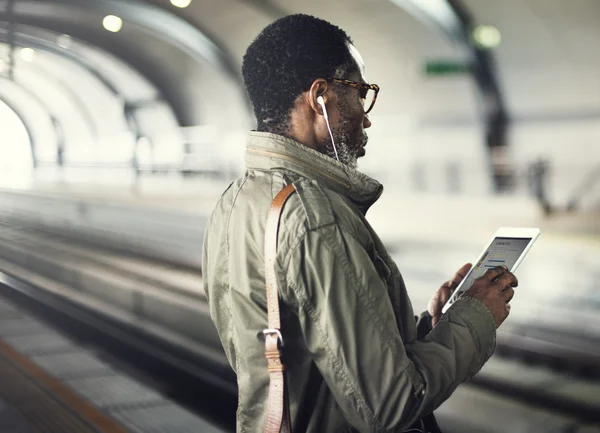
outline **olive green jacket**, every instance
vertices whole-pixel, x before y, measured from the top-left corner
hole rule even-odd
[[[287,367],[292,423],[295,432],[401,432],[417,420],[429,414],[448,398],[458,385],[478,372],[495,349],[495,325],[490,311],[476,299],[465,297],[458,301],[426,336],[418,340],[415,316],[401,275],[381,241],[365,219],[366,210],[382,195],[383,186],[369,177],[294,141],[274,134],[250,132],[247,146],[245,174],[227,189],[213,211],[204,240],[203,281],[212,317],[230,363],[237,375],[239,393],[237,432],[262,432],[266,416],[269,378],[264,353],[263,329],[267,327],[264,261],[265,222],[272,199],[287,184],[293,181],[297,190],[285,206],[281,222],[276,263],[276,272],[280,288],[284,360]]]

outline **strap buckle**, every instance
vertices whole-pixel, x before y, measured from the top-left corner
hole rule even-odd
[[[284,341],[281,333],[279,329],[273,328],[267,328],[262,331],[265,336],[275,334],[277,337],[279,344],[280,348],[284,346]]]

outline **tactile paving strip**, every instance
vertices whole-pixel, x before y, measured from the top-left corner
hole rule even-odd
[[[165,398],[161,394],[117,371],[90,352],[67,338],[47,324],[30,316],[0,298],[0,308],[6,315],[0,315],[0,404],[4,397],[8,405],[4,409],[0,406],[0,433],[126,433],[223,433],[223,430]],[[15,408],[31,425],[16,430],[11,423],[3,426],[2,422],[13,422]],[[8,415],[2,420],[2,409]]]
[[[111,416],[131,428],[137,433],[223,433],[223,431],[194,415],[176,406],[169,405],[154,407],[133,409],[122,412],[117,411],[111,412]]]
[[[71,341],[57,334],[48,332],[45,332],[28,335],[20,335],[9,337],[4,337],[5,341],[21,353],[28,356],[53,355],[51,354],[76,352],[78,350]]]
[[[142,407],[164,404],[165,400],[161,395],[148,388],[125,377],[119,376],[111,376],[107,377],[94,377],[66,381],[67,385],[87,399],[97,407],[104,409]]]
[[[43,387],[36,383],[3,357],[0,357],[0,395],[6,402],[20,411],[32,427],[43,433],[98,433],[98,430],[88,423],[77,413],[69,409],[65,404],[55,397],[51,396]]]
[[[109,366],[84,352],[38,356],[31,357],[31,360],[59,379],[64,380],[115,375]]]
[[[52,333],[44,323],[28,316],[6,301],[0,299],[0,308],[8,314],[0,316],[0,433],[125,433],[126,431],[113,419],[107,416],[69,388],[40,365],[66,375],[86,371],[92,374],[101,370],[110,372],[107,366],[91,357],[58,333]],[[36,363],[22,352],[40,353]],[[55,351],[67,352],[57,355]]]
[[[28,335],[36,333],[43,332],[46,328],[46,326],[40,322],[24,317],[19,317],[21,318],[7,319],[0,320],[0,337]]]

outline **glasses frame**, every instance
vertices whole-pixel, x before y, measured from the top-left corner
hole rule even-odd
[[[350,80],[335,78],[330,78],[330,81],[347,86],[355,88],[366,91],[371,90],[375,91],[375,95],[371,104],[369,108],[365,110],[365,114],[368,114],[373,108],[377,99],[380,88],[377,84],[368,84],[354,81]]]

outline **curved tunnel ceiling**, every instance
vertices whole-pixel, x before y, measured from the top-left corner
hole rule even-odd
[[[38,162],[52,163],[61,160],[68,164],[92,163],[96,160],[103,160],[107,164],[131,160],[137,138],[158,139],[161,133],[169,134],[170,146],[177,148],[178,138],[177,133],[178,125],[171,109],[159,96],[159,92],[137,72],[124,64],[115,57],[82,43],[72,36],[66,45],[64,35],[17,24],[15,39],[15,56],[14,81],[4,80],[8,86],[13,83],[19,97],[13,97],[11,105],[21,117],[29,112],[32,97],[43,103],[44,111],[58,131],[45,129],[46,133],[38,133],[41,115],[27,117],[24,121],[32,132],[32,147]],[[23,47],[35,48],[30,59],[22,58]],[[0,43],[0,58],[8,58],[8,45]],[[0,40],[8,40],[8,32],[0,29]],[[92,136],[81,133],[83,125],[88,125]],[[63,156],[59,157],[59,149],[67,149]],[[156,147],[161,150],[164,145]]]
[[[71,93],[75,102],[79,95],[86,95],[79,98],[92,117],[100,140],[109,139],[123,129],[129,127],[135,135],[153,136],[159,131],[174,134],[178,127],[178,123],[171,108],[160,96],[160,92],[140,73],[117,58],[77,39],[53,32],[24,25],[16,25],[13,41],[17,46],[15,58],[19,60],[20,47],[31,47],[39,53],[31,64],[21,62],[24,67],[37,67],[44,74],[51,73],[68,81],[68,88],[64,93]],[[9,39],[8,30],[0,28],[0,41]],[[148,113],[154,113],[153,121],[149,123],[145,121]],[[54,59],[51,63],[44,64],[40,59]]]
[[[290,0],[254,1],[236,0],[194,0],[187,9],[173,8],[167,0],[134,1],[130,0],[98,0],[85,4],[90,10],[85,10],[76,0],[18,0],[16,10],[18,22],[72,34],[120,57],[148,76],[175,110],[182,125],[212,124],[232,128],[247,128],[252,116],[239,75],[242,57],[249,43],[270,22],[289,11],[315,14],[340,25],[354,38],[367,63],[368,71],[376,71],[378,75],[370,74],[369,78],[381,85],[383,90],[374,116],[431,115],[433,105],[435,113],[474,112],[473,90],[469,79],[464,77],[427,86],[416,86],[415,81],[420,81],[421,60],[427,56],[461,56],[460,50],[441,35],[433,32],[390,1],[382,1],[365,6],[363,0],[327,1],[307,0],[301,3]],[[119,34],[110,34],[100,27],[100,16],[110,13],[126,15],[124,29]],[[440,91],[455,93],[456,101],[451,105],[437,105],[433,102]],[[165,23],[169,24],[169,33],[160,36],[148,32],[149,26],[166,32]],[[193,39],[179,29],[189,30],[192,25],[201,29]],[[173,41],[164,42],[177,32],[175,44],[180,48],[173,50]],[[171,17],[157,26],[160,17]],[[190,50],[196,50],[196,56],[190,57]],[[177,20],[174,12],[185,19]],[[204,34],[211,35],[212,43]],[[402,101],[411,101],[405,107]],[[409,39],[401,36],[411,34]],[[179,27],[170,26],[177,22]]]
[[[45,94],[49,105],[56,105],[62,101],[67,101],[73,116],[77,115],[80,124],[87,127],[90,134],[94,137],[110,134],[128,128],[123,119],[122,101],[106,88],[95,76],[88,73],[86,69],[69,60],[53,54],[37,50],[31,62],[24,61],[19,56],[15,57],[17,62],[14,72],[15,81],[24,85],[32,91],[38,93],[42,98]],[[64,120],[69,128],[71,122]]]
[[[114,72],[107,77],[98,72],[95,65],[90,65],[89,61],[80,59],[77,52],[90,52],[90,47],[80,47],[77,41],[71,40],[69,50],[49,49],[49,43],[41,43],[40,39],[19,33],[23,30],[18,28],[15,40],[15,55],[14,82],[4,78],[0,87],[1,94],[10,83],[15,83],[11,107],[17,107],[17,111],[21,117],[28,111],[19,108],[20,99],[14,96],[15,91],[20,94],[25,105],[34,98],[47,114],[56,130],[49,134],[50,141],[40,137],[45,133],[38,131],[41,117],[40,113],[32,119],[23,119],[29,130],[36,161],[56,161],[58,148],[68,149],[67,155],[72,155],[75,147],[90,146],[96,142],[124,135],[128,129],[123,104],[129,102],[119,92],[118,88],[129,88],[128,96],[143,100],[156,95],[157,91],[135,75],[128,80],[116,79]],[[113,71],[123,69],[120,64],[112,59],[100,58],[95,63],[105,63],[108,69],[111,65]],[[30,57],[22,58],[21,45],[35,48]],[[8,45],[0,43],[0,57],[6,57],[9,50]],[[7,32],[0,32],[0,41],[8,39]],[[49,41],[57,39],[47,35]],[[130,89],[137,89],[135,93]]]
[[[225,54],[200,31],[184,20],[150,3],[139,1],[98,0],[83,3],[75,0],[19,0],[15,6],[15,16],[18,23],[68,34],[98,47],[121,58],[143,74],[160,90],[164,98],[173,108],[181,125],[216,124],[224,127],[233,122],[236,127],[247,127],[251,117],[246,97],[238,73]],[[109,33],[102,26],[102,17],[109,14],[120,15],[124,20],[123,29],[118,33]],[[222,110],[228,110],[229,122],[223,122]],[[0,19],[6,19],[5,13]]]
[[[149,77],[176,111],[182,125],[223,124],[223,112],[227,109],[227,120],[241,126],[249,116],[247,102],[239,80],[239,70],[244,51],[253,38],[278,15],[294,12],[305,12],[325,18],[347,30],[353,38],[366,61],[370,79],[383,87],[374,117],[409,116],[418,118],[457,117],[476,119],[475,91],[469,77],[460,76],[431,80],[422,73],[424,60],[431,58],[462,59],[465,53],[440,34],[433,31],[396,5],[408,0],[365,1],[361,0],[305,0],[301,3],[294,0],[194,0],[187,9],[174,9],[167,0],[97,0],[85,3],[74,0],[17,0],[18,21],[60,32],[71,33],[124,59]],[[599,67],[588,51],[598,39],[597,21],[600,17],[599,3],[595,0],[577,0],[577,12],[567,12],[568,5],[558,0],[509,0],[503,2],[464,0],[478,22],[495,24],[505,37],[498,51],[501,79],[507,91],[507,104],[517,111],[540,110],[549,102],[557,107],[577,105],[580,95],[591,111],[600,92],[594,78]],[[138,17],[130,15],[121,34],[109,34],[100,27],[98,16],[116,10],[126,14],[134,10],[140,12]],[[541,77],[545,88],[534,98],[528,97],[527,87],[537,79],[530,74],[541,72],[530,62],[537,56],[547,60],[547,71]],[[593,66],[586,72],[573,66],[553,68],[551,62],[565,63],[559,57],[569,51],[575,52],[578,66]],[[200,29],[193,39],[173,41],[173,32],[192,24]],[[536,39],[542,34],[549,35],[544,44],[529,40],[526,32],[536,20],[542,23],[536,30]],[[566,43],[551,31],[554,27],[573,30]],[[575,38],[583,24],[589,40],[578,49]],[[149,25],[169,31],[168,39],[148,32]],[[156,18],[167,16],[177,27],[156,25]],[[220,54],[211,57],[201,50],[207,47],[217,48]],[[568,79],[571,72],[584,80]],[[93,5],[93,11],[86,11],[82,5]],[[528,62],[529,74],[522,68]],[[552,86],[552,81],[561,82],[560,86]],[[579,55],[585,51],[588,61]],[[178,21],[175,13],[185,19]],[[215,58],[220,62],[215,70]]]
[[[84,69],[88,74],[92,75],[106,87],[108,91],[123,98],[131,103],[142,103],[159,99],[160,93],[144,76],[118,58],[70,36],[26,25],[15,25],[14,43],[19,46],[32,48],[50,53],[69,61]],[[8,29],[0,27],[0,41],[8,42],[9,38]]]
[[[84,44],[73,38],[69,38],[68,45],[64,48],[54,44],[58,43],[65,45],[64,36],[50,32],[23,26],[17,26],[14,41],[16,48],[16,60],[20,62],[15,69],[16,74],[22,67],[32,71],[36,69],[45,78],[53,78],[54,85],[61,88],[62,92],[70,96],[72,101],[79,105],[84,115],[88,115],[88,123],[97,136],[106,132],[110,133],[115,128],[103,121],[106,116],[106,104],[118,105],[108,112],[112,113],[116,109],[121,111],[120,115],[123,116],[123,104],[133,107],[144,107],[164,102],[159,97],[159,92],[142,76],[116,58]],[[18,54],[21,47],[30,47],[36,49],[38,53],[31,63],[20,61]],[[0,28],[0,44],[9,40],[7,31]],[[113,115],[110,120],[115,120]]]
[[[72,82],[67,86],[61,79],[54,77],[49,73],[47,68],[43,71],[38,68],[26,67],[20,67],[15,71],[14,80],[0,77],[0,96],[6,101],[12,94],[12,106],[26,107],[17,111],[21,117],[31,109],[31,104],[34,102],[43,110],[44,114],[39,112],[30,117],[31,120],[23,119],[32,137],[32,145],[36,160],[53,160],[56,156],[56,139],[54,129],[48,138],[40,138],[44,133],[38,126],[45,119],[50,119],[51,123],[56,122],[60,129],[65,132],[65,138],[69,144],[74,143],[80,143],[94,139],[98,130],[97,123],[92,108],[86,105],[76,92],[65,92],[65,86],[73,90]],[[39,61],[47,66],[50,62]]]

